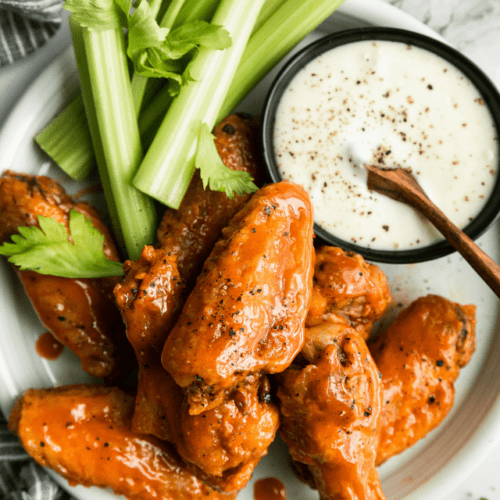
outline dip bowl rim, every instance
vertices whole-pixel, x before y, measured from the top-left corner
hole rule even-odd
[[[473,61],[453,47],[444,42],[420,33],[398,28],[380,27],[366,27],[339,31],[322,37],[302,48],[287,61],[276,75],[266,95],[261,115],[260,137],[261,147],[265,165],[272,182],[279,182],[283,180],[278,167],[274,150],[274,129],[276,112],[284,92],[295,75],[308,63],[326,51],[344,45],[361,41],[390,41],[404,43],[427,50],[443,58],[469,78],[479,92],[492,117],[497,132],[496,136],[499,150],[497,169],[493,188],[490,196],[480,211],[462,230],[475,241],[492,226],[500,214],[500,92],[485,73]],[[455,248],[445,239],[422,247],[401,250],[395,249],[387,250],[370,248],[341,239],[314,222],[315,241],[319,244],[327,244],[360,254],[367,260],[383,263],[398,264],[418,263],[437,259],[456,252]]]

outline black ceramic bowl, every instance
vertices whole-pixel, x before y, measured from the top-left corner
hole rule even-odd
[[[360,41],[393,41],[419,47],[435,54],[452,64],[470,79],[481,95],[492,116],[498,138],[500,130],[500,93],[485,74],[465,56],[446,44],[429,37],[405,30],[375,27],[349,30],[336,33],[322,38],[305,47],[287,62],[275,79],[267,95],[262,113],[261,134],[263,153],[271,178],[275,183],[282,180],[276,160],[273,134],[277,109],[284,92],[295,75],[308,63],[324,52],[344,44]],[[456,250],[444,239],[425,247],[397,250],[382,250],[370,248],[342,240],[315,223],[315,233],[318,240],[330,245],[353,251],[372,261],[391,263],[413,263],[431,260],[447,255]],[[497,174],[491,195],[478,215],[464,228],[464,232],[473,239],[477,238],[491,226],[500,212],[500,174]]]

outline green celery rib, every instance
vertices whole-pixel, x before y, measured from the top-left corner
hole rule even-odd
[[[187,0],[172,0],[167,10],[164,15],[163,15],[159,24],[163,27],[172,28],[179,14],[179,13],[186,1]]]
[[[156,18],[161,15],[160,13],[162,9],[167,8],[168,8],[171,2],[171,0],[149,0],[149,7],[151,11]]]
[[[222,0],[211,23],[222,26],[230,33],[232,40],[232,47],[223,51],[202,48],[196,58],[190,65],[189,70],[194,79],[184,86],[172,102],[162,123],[133,181],[137,188],[170,207],[177,208],[183,198],[195,169],[194,160],[200,123],[206,123],[211,130],[219,114],[219,110],[226,96],[264,0],[254,0],[250,2],[241,2],[241,0]]]
[[[143,105],[144,97],[146,93],[146,89],[148,85],[149,78],[138,73],[134,72],[131,79],[132,91],[133,96],[134,100],[134,107],[136,116],[138,116]]]
[[[83,39],[84,53],[80,50],[76,51],[79,73],[83,74],[85,83],[82,87],[87,114],[94,146],[98,145],[101,154],[97,154],[97,163],[114,228],[119,240],[124,241],[128,258],[137,260],[144,245],[153,243],[156,227],[156,211],[152,200],[132,186],[131,180],[142,160],[143,153],[132,99],[123,32],[120,28],[92,32],[71,23],[73,36],[75,41]]]
[[[210,22],[217,8],[219,1],[209,0],[187,0],[176,17],[173,27],[174,28],[178,27],[188,22],[198,19]]]
[[[87,127],[87,134],[82,138],[89,142],[89,150],[93,152],[95,156],[95,162],[99,165],[105,165],[104,152],[100,138],[96,112],[91,86],[89,70],[86,56],[83,29],[71,22],[71,16],[69,22],[75,56],[77,63],[80,85],[82,91],[81,98],[74,101],[73,106],[77,108],[78,115],[85,117],[85,123]],[[106,198],[109,214],[116,214],[116,208],[114,199],[110,194],[110,184],[105,169],[101,169],[100,176],[101,182]],[[117,242],[122,249],[125,245],[119,226],[114,228]],[[75,143],[69,150],[75,154],[82,153],[81,148],[75,148]],[[66,125],[65,121],[61,122],[60,119],[57,123],[58,130],[62,130],[62,125]],[[64,164],[70,167],[69,156],[64,156]],[[67,132],[68,137],[74,137]],[[74,175],[81,175],[77,171]],[[114,222],[115,218],[113,215],[112,219]]]
[[[88,123],[85,117],[85,110],[83,101],[80,97],[69,105],[36,135],[35,139],[38,144],[68,175],[77,180],[82,180],[87,177],[95,162],[93,147]],[[173,28],[195,19],[210,20],[218,4],[217,0],[185,0],[175,19]],[[165,113],[171,101],[170,95],[165,95],[159,101],[155,101],[156,106],[159,102],[163,107],[158,108],[150,107],[143,121],[141,111],[141,120],[147,124],[147,128],[140,128],[146,132],[145,144],[151,144],[152,138],[151,125],[158,123]],[[172,2],[165,0],[150,0],[150,6],[163,20]],[[136,108],[140,107],[141,100],[137,98]]]
[[[271,15],[284,3],[288,0],[266,0],[262,8],[257,21],[254,26],[252,35],[262,27],[262,25],[266,23]]]
[[[94,164],[94,157],[91,142],[90,132],[86,120],[85,111],[81,94],[80,94],[59,114],[59,120],[64,122],[64,127],[58,126],[55,121],[49,123],[35,138],[36,141],[45,152],[58,164],[63,164],[65,173],[74,179],[80,181],[85,179],[89,174]],[[81,151],[73,147],[75,142],[89,145]]]
[[[89,124],[86,114],[82,93],[68,105],[36,135],[35,140],[41,149],[67,174],[74,179],[80,181],[86,179],[95,164],[98,152],[92,140]],[[73,46],[75,47],[75,39],[73,35]],[[80,86],[82,86],[82,79],[80,75]]]
[[[156,132],[159,128],[166,111],[172,102],[173,98],[168,91],[159,91],[153,98],[148,105],[140,114],[138,121],[139,129],[144,149],[148,149],[154,138]],[[159,110],[163,110],[163,113],[159,113]]]

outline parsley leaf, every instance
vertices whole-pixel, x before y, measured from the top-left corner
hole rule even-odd
[[[64,225],[49,217],[39,216],[38,220],[40,227],[18,227],[20,233],[12,236],[12,242],[7,242],[0,246],[0,255],[9,256],[8,261],[18,266],[22,270],[31,270],[43,274],[72,278],[93,278],[123,275],[122,263],[106,259],[103,249],[104,236],[92,226],[90,219],[73,209],[70,213],[69,228],[72,242],[68,239],[68,234]]]
[[[225,192],[230,199],[234,199],[234,194],[242,195],[246,193],[252,193],[258,190],[258,187],[254,184],[253,179],[249,173],[245,171],[238,171],[228,168],[222,161],[218,153],[215,145],[214,138],[209,129],[207,124],[203,123],[200,128],[199,137],[195,160],[196,167],[200,169],[200,173],[204,188],[208,185],[211,190]]]

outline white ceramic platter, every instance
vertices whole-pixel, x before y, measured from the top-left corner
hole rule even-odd
[[[488,454],[500,436],[500,362],[500,336],[494,334],[498,329],[498,300],[457,254],[428,263],[400,266],[381,265],[388,276],[396,303],[406,304],[422,295],[435,292],[457,302],[477,304],[478,336],[477,349],[472,361],[462,372],[457,384],[456,402],[452,412],[438,429],[405,453],[388,461],[379,469],[387,499],[441,499],[470,472],[470,466]],[[47,361],[36,355],[35,342],[44,329],[33,312],[21,286],[10,266],[2,259],[0,265],[0,406],[5,414],[9,413],[14,401],[25,388],[53,386],[75,382],[89,382],[90,378],[82,372],[76,357],[67,351],[55,361]],[[60,179],[71,194],[82,188],[69,180],[52,165],[33,143],[33,135],[55,115],[79,89],[72,50],[68,47],[34,82],[15,107],[0,132],[0,165],[2,170],[11,169],[34,174],[45,174]],[[437,37],[429,28],[381,0],[347,0],[306,42],[330,32],[348,28],[375,25],[404,28]],[[314,500],[318,495],[295,479],[289,468],[285,445],[278,439],[256,469],[253,480],[270,476],[277,477],[285,484],[288,500]],[[267,88],[276,71],[272,71],[241,104],[241,110],[258,113]],[[111,500],[117,497],[108,491],[80,487],[72,488],[58,478],[79,500]],[[500,255],[498,236],[499,226],[495,225],[478,242],[498,262]],[[251,483],[239,496],[239,500],[253,500],[253,488]]]

